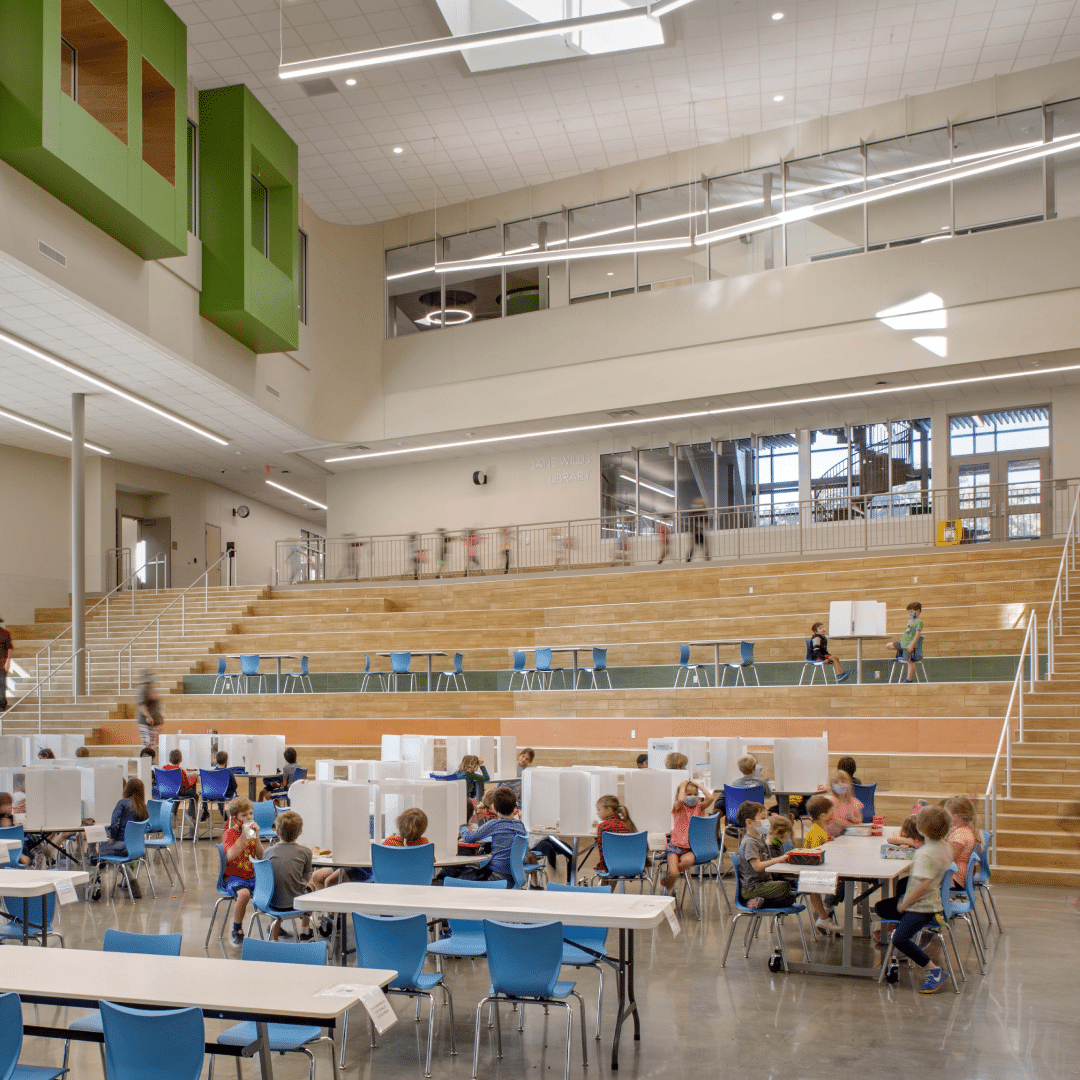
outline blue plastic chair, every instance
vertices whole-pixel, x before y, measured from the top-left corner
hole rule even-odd
[[[684,675],[683,688],[687,687],[692,673],[695,684],[699,686],[709,686],[708,679],[707,665],[690,662],[690,645],[681,645],[679,661],[676,672],[673,687],[678,688],[680,675]],[[703,685],[700,680],[704,680]]]
[[[249,654],[240,656],[240,676],[244,678],[244,692],[249,694],[251,678],[257,679],[257,686],[262,688],[257,692],[265,692],[265,676],[259,672],[261,657],[256,654]]]
[[[269,800],[265,800],[253,803],[253,820],[258,829],[259,841],[267,843],[272,843],[277,840],[277,836],[274,825],[278,810],[274,802]]]
[[[735,671],[733,685],[737,686],[741,680],[744,686],[748,685],[745,672],[750,671],[755,675],[756,685],[761,686],[755,665],[754,652],[755,642],[741,641],[740,646],[740,661],[726,663],[721,674],[721,686],[725,686],[726,674],[729,669]]]
[[[441,958],[450,957],[475,959],[486,955],[486,942],[482,922],[478,920],[448,919],[449,935],[427,944],[427,952],[436,958],[437,970],[441,970]],[[498,880],[483,881],[458,878],[445,878],[444,887],[459,888],[480,888],[505,890],[505,883]]]
[[[877,782],[867,785],[853,784],[853,794],[863,805],[863,823],[871,823],[875,814],[874,806]]]
[[[513,690],[513,682],[515,676],[521,676],[522,682],[520,689],[531,689],[531,677],[535,672],[535,668],[526,668],[526,654],[525,650],[513,650],[513,669],[511,670],[508,690]]]
[[[135,933],[106,928],[101,951],[105,952],[150,955],[180,956],[182,936],[180,933],[170,934],[151,934]],[[98,1009],[69,1024],[69,1030],[99,1032],[103,1030],[101,1014]],[[71,1040],[65,1040],[63,1059],[63,1066],[67,1067]],[[107,1069],[103,1045],[100,1045],[103,1072]]]
[[[918,682],[919,670],[921,668],[924,683],[929,681],[923,660],[923,638],[920,638],[912,655],[912,659],[915,665],[915,677]],[[894,655],[890,665],[888,682],[892,683],[895,672],[898,681],[906,676],[907,662],[898,655]]]
[[[946,888],[948,899],[945,909],[949,921],[958,920],[967,924],[980,969],[980,973],[986,975],[986,954],[979,923],[974,878],[978,862],[976,849],[968,860],[964,889]],[[947,885],[951,885],[953,874],[948,873],[945,880]]]
[[[586,673],[591,675],[591,688],[599,689],[597,674],[603,674],[607,680],[609,689],[612,688],[611,678],[607,666],[607,648],[593,647],[592,652],[593,665],[578,668],[578,677]]]
[[[19,844],[19,848],[11,848],[8,852],[9,866],[17,868],[21,865],[19,861],[25,842],[25,832],[22,824],[8,827],[0,827],[0,839],[17,840]]]
[[[437,676],[435,689],[439,691],[442,680],[446,678],[446,689],[448,690],[452,679],[456,690],[460,690],[465,683],[463,672],[463,654],[459,652],[454,654],[454,666],[453,670],[437,672]],[[462,682],[459,686],[459,678]]]
[[[309,657],[304,654],[301,658],[301,668],[299,672],[293,673],[287,673],[284,678],[283,692],[289,692],[291,683],[295,682],[299,685],[301,692],[305,692],[305,683],[306,685],[306,692],[313,693],[313,685],[311,681],[309,669]]]
[[[43,896],[31,897],[0,897],[3,910],[12,921],[8,922],[0,922],[0,942],[11,940],[21,942],[24,935],[24,919],[27,929],[27,936],[32,939],[41,935],[44,920],[45,938],[54,937],[59,938],[62,948],[64,943],[62,935],[52,929],[57,897],[55,893],[48,893]]]
[[[388,682],[393,679],[394,691],[398,691],[400,676],[408,675],[410,690],[415,689],[416,674],[411,671],[411,652],[392,652],[390,657],[391,661],[391,671],[388,676]]]
[[[803,685],[803,681],[807,668],[811,668],[811,678],[807,685],[813,685],[817,670],[821,670],[824,682],[828,684],[827,669],[830,665],[826,661],[815,659],[813,655],[813,649],[811,639],[803,639],[806,649],[804,663],[800,676],[799,685]],[[834,683],[836,682],[835,670],[833,673]]]
[[[208,948],[213,926],[217,916],[219,906],[224,902],[226,906],[218,938],[223,937],[228,921],[228,915],[236,898],[222,885],[227,865],[223,844],[215,845],[219,860],[219,870],[215,882],[215,887],[218,897],[213,909],[204,944],[204,949]]]
[[[991,834],[985,830],[979,830],[981,841],[981,847],[977,849],[979,862],[974,879],[976,889],[982,900],[983,907],[987,917],[987,924],[989,929],[991,917],[991,907],[993,911],[993,919],[998,927],[999,933],[1003,932],[1002,927],[991,888],[991,872],[989,863],[991,847]]]
[[[192,838],[193,845],[199,839],[202,811],[206,809],[211,841],[214,839],[214,830],[210,803],[218,803],[223,814],[223,805],[230,787],[235,785],[235,779],[230,769],[218,769],[206,770],[200,769],[200,793],[195,814],[195,822]]]
[[[535,667],[534,672],[540,684],[541,689],[549,689],[553,688],[554,674],[560,674],[564,690],[566,686],[566,673],[564,668],[560,667],[553,668],[551,664],[552,660],[552,648],[536,648],[534,652],[535,656]],[[545,686],[545,676],[547,677]]]
[[[181,797],[179,793],[183,782],[183,773],[181,769],[167,769],[155,767],[153,771],[154,781],[160,801],[169,803],[174,810],[177,803],[181,804],[182,814],[179,839],[183,840],[187,817],[187,808],[190,803],[193,811],[197,802],[197,796],[193,794]]]
[[[564,940],[562,964],[579,969],[583,967],[594,968],[598,974],[598,992],[596,1008],[595,1038],[600,1040],[603,985],[603,965],[607,957],[606,947],[608,927],[586,927],[563,924]],[[588,893],[611,893],[607,886],[584,886],[568,884],[552,883],[547,886],[548,891]]]
[[[254,875],[254,886],[252,892],[252,913],[249,919],[246,934],[250,937],[253,924],[258,927],[260,939],[263,937],[261,915],[269,916],[271,932],[275,923],[306,917],[307,912],[290,909],[277,909],[272,906],[271,902],[275,886],[274,882],[273,867],[268,859],[251,859]]]
[[[127,854],[99,855],[94,857],[97,871],[90,885],[91,889],[99,885],[103,867],[112,866],[114,870],[113,884],[110,895],[115,891],[121,871],[130,894],[132,875],[129,871],[129,867],[135,867],[136,878],[138,865],[142,863],[146,870],[148,880],[154,897],[156,898],[156,889],[149,868],[149,863],[146,857],[145,839],[149,824],[148,820],[139,822],[129,821],[125,824],[124,841]]]
[[[472,1077],[477,1077],[481,1018],[484,1005],[493,1003],[498,1057],[502,1057],[501,1028],[498,1006],[504,1002],[517,1003],[520,1009],[529,1004],[557,1005],[567,1009],[567,1023],[564,1080],[569,1080],[571,1035],[573,1010],[566,998],[573,995],[581,1007],[580,1027],[582,1047],[583,1065],[587,1065],[586,1014],[584,1004],[573,983],[558,980],[562,965],[564,929],[561,922],[525,925],[483,920],[491,985],[488,995],[478,1003],[476,1011]]]
[[[67,1067],[60,1068],[18,1065],[18,1060],[21,1052],[23,1037],[22,1001],[17,993],[0,993],[0,1076],[5,1080],[56,1080],[68,1072]]]
[[[322,966],[326,964],[327,943],[323,941],[290,943],[265,941],[248,938],[243,941],[241,956],[242,961],[286,963]],[[315,1064],[314,1056],[309,1048],[319,1042],[328,1043],[332,1077],[334,1068],[334,1042],[319,1026],[309,1025],[267,1023],[267,1035],[271,1051],[277,1053],[304,1053],[309,1060],[309,1076],[314,1078]],[[218,1035],[217,1044],[233,1046],[247,1046],[257,1041],[258,1034],[255,1022],[247,1021],[232,1026]],[[214,1073],[214,1057],[212,1054],[207,1079],[212,1080]]]
[[[513,885],[515,889],[524,889],[539,875],[543,876],[546,886],[548,879],[545,863],[540,855],[541,861],[530,864],[525,864],[524,859],[528,843],[528,835],[515,836],[512,842],[510,857],[511,872]],[[504,882],[498,880],[496,884],[507,888]]]
[[[372,672],[370,654],[365,653],[365,666],[360,688],[360,692],[366,691],[368,683],[371,679],[375,681],[380,690],[388,690],[388,679],[384,684],[384,673],[377,671]]]
[[[213,694],[222,693],[226,692],[226,687],[231,694],[237,692],[237,686],[240,675],[227,673],[227,657],[221,656],[218,661],[218,667],[212,691]]]
[[[161,832],[160,838],[146,838],[145,848],[157,858],[163,855],[167,857],[163,860],[171,885],[173,880],[172,871],[174,870],[183,891],[186,891],[186,886],[175,855],[175,838],[172,827],[173,803],[161,800],[149,800],[147,804],[149,816],[147,833]]]
[[[809,955],[800,915],[805,909],[805,905],[797,904],[781,907],[749,908],[741,897],[740,866],[741,860],[737,854],[729,854],[734,871],[735,887],[735,912],[732,919],[722,959],[721,967],[725,966],[737,922],[742,918],[749,918],[751,922],[744,939],[745,946],[744,957],[748,957],[750,947],[760,928],[761,922],[766,919],[772,919],[771,933],[776,932],[777,948],[783,971],[788,972],[787,956],[781,929],[783,920],[786,916],[795,915],[802,945],[804,957]]]
[[[198,1008],[155,1010],[134,1009],[104,1001],[100,1005],[103,1024],[107,1080],[142,1080],[152,1076],[156,1080],[198,1080],[201,1074],[205,1055],[205,1030],[202,1010]]]
[[[738,807],[744,802],[749,801],[757,802],[764,805],[766,796],[764,784],[745,787],[732,786],[725,783],[724,794],[725,818],[730,828],[736,827]]]
[[[426,917],[422,914],[396,917],[375,917],[354,911],[352,916],[358,966],[371,969],[389,969],[397,971],[397,976],[384,991],[389,995],[398,995],[418,999],[422,997],[429,999],[428,1035],[424,1076],[431,1077],[431,1062],[434,1033],[435,1001],[432,991],[437,987],[442,990],[448,1011],[451,1054],[456,1055],[452,997],[441,973],[427,974],[422,972],[428,949]],[[373,1022],[370,1026],[372,1047],[378,1046]]]
[[[607,873],[594,875],[594,880],[601,875],[606,881],[617,882],[620,891],[626,893],[626,882],[630,880],[640,880],[642,892],[645,881],[649,880],[645,869],[648,856],[648,833],[643,831],[632,833],[603,832],[601,844],[601,857]]]
[[[434,870],[434,843],[408,847],[395,847],[382,844],[371,844],[372,875],[372,882],[380,884],[419,885],[431,886]]]
[[[688,891],[699,922],[705,909],[704,884],[704,871],[707,866],[715,865],[714,881],[722,893],[729,912],[732,906],[720,874],[720,864],[722,860],[722,851],[719,845],[717,834],[720,818],[719,813],[706,816],[695,816],[690,818],[688,824],[688,835],[690,847],[695,859],[693,866],[681,872],[685,882],[682,896],[679,901],[679,909]],[[690,874],[693,869],[697,869],[699,897],[695,898]],[[717,900],[719,911],[719,894]]]

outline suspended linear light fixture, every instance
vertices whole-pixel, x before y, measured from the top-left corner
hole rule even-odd
[[[0,419],[7,419],[38,431],[72,443],[72,436],[62,430],[13,412],[4,408],[0,408]],[[88,450],[105,455],[111,455],[111,451],[85,440],[84,447]]]

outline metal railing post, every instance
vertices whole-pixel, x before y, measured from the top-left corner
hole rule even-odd
[[[156,651],[155,662],[160,665],[160,639],[161,617],[160,614],[156,621]]]
[[[185,608],[186,594],[181,594],[181,635],[182,637],[186,635],[186,623],[185,614],[186,616]]]

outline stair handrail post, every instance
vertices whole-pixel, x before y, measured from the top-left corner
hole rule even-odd
[[[186,636],[186,629],[185,594],[181,594],[181,637]]]

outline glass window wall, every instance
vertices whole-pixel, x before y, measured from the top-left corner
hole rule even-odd
[[[867,238],[870,249],[917,241],[934,236],[951,234],[952,222],[950,184],[939,185],[867,204]],[[949,167],[951,158],[948,129],[943,128],[904,137],[868,144],[866,148],[867,190],[936,172]]]
[[[702,247],[695,248],[692,244],[692,227],[695,222],[705,223],[707,193],[702,184],[693,184],[637,195],[637,241],[669,240],[686,242],[686,246],[668,250],[638,253],[638,288],[661,289],[705,280],[707,276],[707,251]]]
[[[783,171],[779,165],[709,180],[709,209],[706,232],[748,222],[780,212],[783,208]],[[761,231],[739,235],[732,239],[709,245],[710,259],[710,278],[724,278],[767,270],[783,264],[783,241],[781,227],[775,227]]]
[[[569,249],[633,242],[635,235],[635,208],[633,198],[627,197],[573,209],[568,212]],[[568,264],[571,303],[579,303],[635,291],[635,255],[619,254],[613,256],[572,260]]]
[[[428,242],[386,251],[386,280],[388,307],[386,336],[391,338],[436,329],[442,327],[442,277],[434,272],[436,241]]]
[[[1047,182],[1047,196],[1054,201],[1048,209],[1047,217],[1067,217],[1080,216],[1080,149],[1046,158]],[[1047,139],[1059,139],[1080,134],[1080,99],[1048,105],[1046,135]]]
[[[953,457],[1042,448],[1050,446],[1049,406],[956,416],[950,417],[950,453]]]
[[[795,210],[865,190],[865,160],[860,147],[791,162],[786,165],[785,196],[785,210]],[[787,226],[786,259],[788,265],[846,254],[861,253],[864,249],[864,211],[862,206],[826,215],[819,219],[792,222]]]

